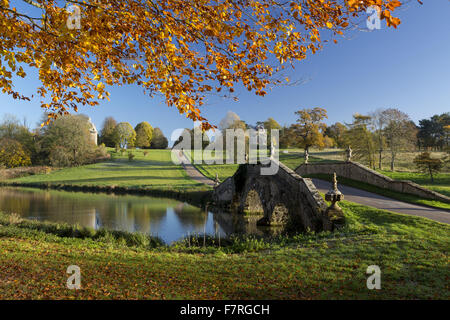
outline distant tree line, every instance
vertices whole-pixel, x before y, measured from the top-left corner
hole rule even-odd
[[[270,133],[272,129],[279,129],[279,145],[280,149],[295,148],[302,148],[308,152],[312,147],[321,149],[326,148],[338,148],[343,149],[349,146],[353,149],[353,159],[366,164],[371,167],[381,169],[383,156],[388,152],[390,160],[390,169],[395,170],[396,162],[400,152],[409,151],[448,151],[450,143],[450,113],[435,115],[428,119],[420,120],[418,126],[411,120],[408,114],[395,108],[379,109],[364,115],[357,113],[353,115],[352,123],[345,123],[337,122],[328,126],[324,122],[327,117],[327,111],[322,108],[307,108],[294,112],[297,117],[295,124],[281,126],[276,120],[271,117],[264,121],[259,121],[254,125],[249,124],[239,118],[236,113],[229,111],[221,121],[218,128],[222,135],[222,144],[225,149],[227,143],[225,129],[245,129],[263,130],[267,136],[267,143],[269,147],[272,140]],[[216,140],[210,141],[207,135],[203,134],[202,149]],[[185,129],[194,139],[195,129]],[[173,145],[175,146],[182,141],[182,135]],[[235,149],[237,143],[234,141]]]
[[[263,122],[257,122],[256,127],[262,127],[268,131],[272,129],[280,129],[280,148],[302,148],[309,151],[310,147],[323,148],[328,148],[332,147],[343,148],[351,147],[353,151],[353,159],[366,164],[373,168],[381,168],[383,152],[390,153],[390,169],[395,171],[395,164],[399,153],[403,151],[450,151],[450,112],[432,116],[430,119],[421,119],[418,126],[410,119],[409,115],[395,108],[380,109],[365,115],[355,113],[351,123],[345,123],[337,122],[328,126],[323,122],[327,117],[327,110],[320,108],[312,108],[296,111],[297,119],[296,123],[286,126],[280,126],[272,117]],[[239,120],[235,120],[242,122],[241,127],[252,127]]]
[[[297,118],[295,124],[281,126],[273,117],[251,125],[240,119],[238,115],[230,110],[218,126],[222,134],[222,146],[227,146],[225,129],[248,129],[263,130],[267,135],[267,142],[270,146],[272,139],[270,135],[271,129],[279,129],[279,145],[280,149],[293,148],[302,148],[308,151],[312,148],[346,148],[350,146],[353,151],[353,159],[366,164],[373,168],[381,169],[382,155],[388,152],[390,156],[390,169],[394,170],[398,154],[403,151],[450,151],[450,113],[435,115],[428,119],[422,119],[417,126],[407,114],[395,108],[379,109],[364,115],[354,113],[352,123],[337,122],[328,126],[324,122],[327,117],[327,112],[324,108],[299,109],[295,114]],[[6,116],[0,124],[0,166],[11,167],[46,164],[59,167],[80,165],[92,162],[107,155],[106,147],[126,149],[138,148],[145,149],[167,149],[168,140],[159,128],[154,128],[146,121],[139,123],[134,128],[127,122],[118,123],[113,117],[107,117],[99,134],[99,147],[93,140],[93,126],[88,117],[83,115],[66,115],[58,118],[46,126],[31,130],[26,123],[22,123],[14,116]],[[203,149],[215,140],[211,141],[206,133],[197,128],[184,130],[190,134],[193,148],[195,135],[201,135],[203,141],[199,147]],[[417,164],[422,163],[421,170],[433,170],[439,167],[429,154],[417,159]],[[182,141],[181,135],[174,146]],[[41,121],[47,120],[46,114]]]
[[[113,117],[107,117],[104,121],[102,128],[100,132],[99,141],[107,147],[127,149],[137,148],[144,149],[166,149],[168,146],[168,139],[165,137],[160,128],[154,128],[146,121],[140,123],[134,128],[127,122],[122,122],[118,123]]]

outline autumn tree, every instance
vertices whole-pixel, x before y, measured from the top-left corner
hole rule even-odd
[[[8,168],[11,168],[23,166],[27,166],[31,165],[31,161],[29,152],[23,148],[22,144],[18,141],[13,139],[7,138],[0,138],[0,166],[4,166]]]
[[[25,123],[21,123],[15,116],[11,115],[5,115],[2,122],[0,124],[0,139],[4,138],[14,140],[20,143],[25,152],[31,159],[32,163],[37,163],[39,159],[36,151],[35,134],[29,130]]]
[[[233,159],[238,160],[238,146],[240,142],[244,144],[245,151],[248,155],[249,149],[249,137],[247,131],[248,127],[246,123],[238,118],[227,127],[222,130],[222,134],[223,142],[222,146],[226,151],[226,155],[229,159]],[[232,144],[232,150],[231,146]]]
[[[294,128],[292,126],[288,127],[287,126],[283,126],[280,130],[280,134],[279,138],[280,148],[288,148],[292,147],[296,145],[296,137]]]
[[[124,149],[127,148],[132,148],[135,146],[136,138],[136,133],[132,126],[127,122],[121,122],[116,126],[115,131],[115,135],[117,135],[119,143],[119,146]]]
[[[228,111],[223,119],[222,118],[219,124],[219,129],[221,129],[223,131],[232,127],[233,125],[234,127],[236,123],[241,121],[240,117],[234,112],[232,111]]]
[[[332,148],[336,146],[336,143],[334,139],[329,137],[325,135],[323,140],[323,144],[324,148]]]
[[[325,130],[325,135],[333,139],[335,143],[338,148],[345,148],[346,146],[345,142],[344,135],[347,130],[347,127],[343,124],[339,122],[337,122],[332,125],[327,127]]]
[[[433,174],[439,173],[442,170],[444,163],[441,159],[433,158],[431,156],[429,152],[424,152],[415,157],[414,160],[413,160],[418,170],[423,173],[428,174],[430,175],[431,181],[432,182],[434,182],[434,179]]]
[[[350,124],[348,124],[349,129],[345,133],[344,135],[347,146],[348,145],[352,148],[353,152],[353,159],[367,164],[370,168],[375,168],[376,158],[376,146],[375,139],[373,134],[370,130],[371,121],[371,117],[367,115],[362,115],[357,113],[353,115],[353,122]]]
[[[116,129],[117,124],[116,120],[112,117],[108,117],[103,121],[103,126],[100,132],[100,143],[101,143],[105,144],[105,146],[110,147],[114,147],[119,143],[118,138],[116,134],[115,127]]]
[[[190,137],[190,141],[189,143],[191,150],[202,150],[208,146],[210,142],[208,135],[204,132],[202,131],[200,127],[196,127],[192,129],[185,128],[181,134],[178,138],[173,144],[173,148],[180,143],[184,141],[184,137]]]
[[[415,126],[412,122],[407,114],[397,109],[390,108],[381,112],[381,117],[385,125],[383,132],[391,154],[390,168],[393,172],[395,168],[395,161],[398,153],[403,150],[409,150],[414,147],[417,137],[417,131]]]
[[[153,137],[152,139],[150,148],[153,149],[166,149],[168,146],[168,140],[164,135],[160,128],[156,127],[153,132]]]
[[[144,122],[139,123],[135,128],[136,136],[136,141],[135,143],[136,147],[143,148],[148,148],[150,147],[153,136],[153,128],[149,123],[144,121]]]
[[[98,105],[100,100],[109,99],[108,86],[133,84],[139,86],[150,96],[160,94],[168,106],[174,106],[189,119],[201,121],[205,130],[212,126],[201,114],[200,108],[204,103],[205,95],[215,93],[228,97],[233,95],[234,88],[238,83],[260,96],[266,95],[267,87],[283,83],[281,73],[286,66],[291,66],[321,49],[326,42],[335,41],[366,17],[366,10],[371,6],[379,6],[381,18],[390,26],[396,27],[401,21],[391,13],[402,4],[397,0],[364,0],[322,1],[300,0],[283,1],[269,0],[207,1],[163,0],[159,1],[121,0],[114,1],[104,0],[66,1],[79,8],[70,12],[54,0],[31,0],[13,1],[1,0],[0,5],[1,58],[0,89],[17,99],[29,100],[30,96],[17,90],[17,77],[26,77],[28,70],[37,70],[40,83],[34,94],[41,98],[41,106],[53,117],[81,107]],[[76,17],[75,11],[79,11],[80,17]]]
[[[315,146],[322,148],[324,145],[324,138],[323,133],[326,128],[326,124],[321,121],[327,117],[327,110],[317,107],[313,109],[303,109],[295,112],[296,115],[298,115],[297,124],[294,125],[294,129],[298,139],[298,146],[303,148],[308,152],[310,147]]]
[[[383,152],[386,147],[386,139],[384,130],[387,124],[388,118],[386,115],[386,109],[378,109],[375,111],[370,113],[369,115],[371,118],[370,120],[372,128],[374,131],[374,140],[376,145],[376,149],[378,149],[378,169],[382,169]]]
[[[265,129],[267,133],[267,143],[270,148],[270,146],[272,142],[272,139],[271,130],[280,130],[281,128],[280,124],[275,120],[271,117],[270,116],[263,124]]]

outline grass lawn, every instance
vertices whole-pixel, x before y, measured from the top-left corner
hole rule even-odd
[[[182,167],[172,163],[170,150],[147,150],[148,154],[145,157],[142,150],[132,150],[135,157],[132,161],[128,161],[128,155],[125,151],[123,155],[111,151],[113,160],[95,164],[71,168],[67,168],[54,171],[49,174],[37,175],[28,176],[12,180],[13,181],[23,183],[42,183],[76,185],[85,185],[108,186],[113,185],[127,187],[145,187],[163,189],[169,188],[174,189],[199,188],[204,190],[205,186],[194,181],[188,177]]]
[[[239,165],[237,164],[226,164],[226,156],[224,152],[223,160],[224,164],[207,164],[203,161],[205,160],[202,155],[201,159],[203,160],[202,163],[195,163],[194,159],[196,159],[193,151],[189,152],[185,152],[185,154],[197,169],[199,171],[204,175],[210,179],[215,180],[217,174],[220,181],[224,181],[227,178],[233,175],[236,171]],[[214,152],[212,155],[212,159],[214,159]]]
[[[271,242],[243,241],[230,247],[190,247],[181,244],[170,247],[155,247],[144,241],[116,241],[108,234],[99,237],[92,233],[78,233],[78,239],[64,233],[64,227],[43,227],[42,223],[21,221],[0,216],[0,299],[233,299],[449,299],[449,269],[450,226],[423,218],[400,215],[343,201],[342,206],[346,212],[347,226],[340,232],[301,235],[275,238]],[[82,290],[74,291],[66,288],[67,275],[66,270],[69,265],[77,265],[81,268]],[[366,285],[366,270],[369,265],[378,265],[381,269],[381,290],[367,290]]]

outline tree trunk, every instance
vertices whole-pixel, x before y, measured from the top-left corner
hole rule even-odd
[[[431,182],[434,183],[433,173],[432,172],[431,167],[429,167],[429,171],[431,179]]]
[[[394,171],[395,165],[395,154],[392,154],[391,157],[391,161],[390,165],[391,171]]]
[[[382,151],[384,150],[380,149],[379,152],[379,168],[381,171],[382,167]]]

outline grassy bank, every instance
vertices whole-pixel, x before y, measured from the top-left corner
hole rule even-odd
[[[74,227],[22,221],[4,216],[0,217],[0,299],[56,298],[61,299],[116,299],[121,298],[168,299],[173,298],[196,299],[348,299],[360,298],[377,299],[449,299],[448,280],[450,275],[448,251],[450,244],[450,226],[419,217],[406,216],[366,207],[344,201],[341,207],[345,209],[348,225],[339,233],[323,233],[274,238],[270,241],[251,239],[225,242],[219,247],[217,242],[203,247],[201,242],[183,241],[168,247],[153,239],[121,233],[108,233],[104,231],[80,230]],[[74,291],[65,288],[67,266],[77,264],[82,271],[82,290]],[[366,268],[374,264],[380,266],[382,273],[382,289],[378,291],[366,289]]]
[[[122,155],[119,153],[112,152],[112,160],[96,164],[77,167],[61,169],[44,175],[34,175],[11,180],[20,183],[40,183],[53,184],[76,185],[84,186],[88,185],[103,186],[136,187],[146,187],[163,189],[188,188],[195,188],[201,185],[188,178],[184,170],[181,166],[173,164],[170,150],[147,150],[148,154],[144,156],[144,151],[140,150],[132,150],[135,157],[132,161],[128,161],[128,156],[126,152]]]

